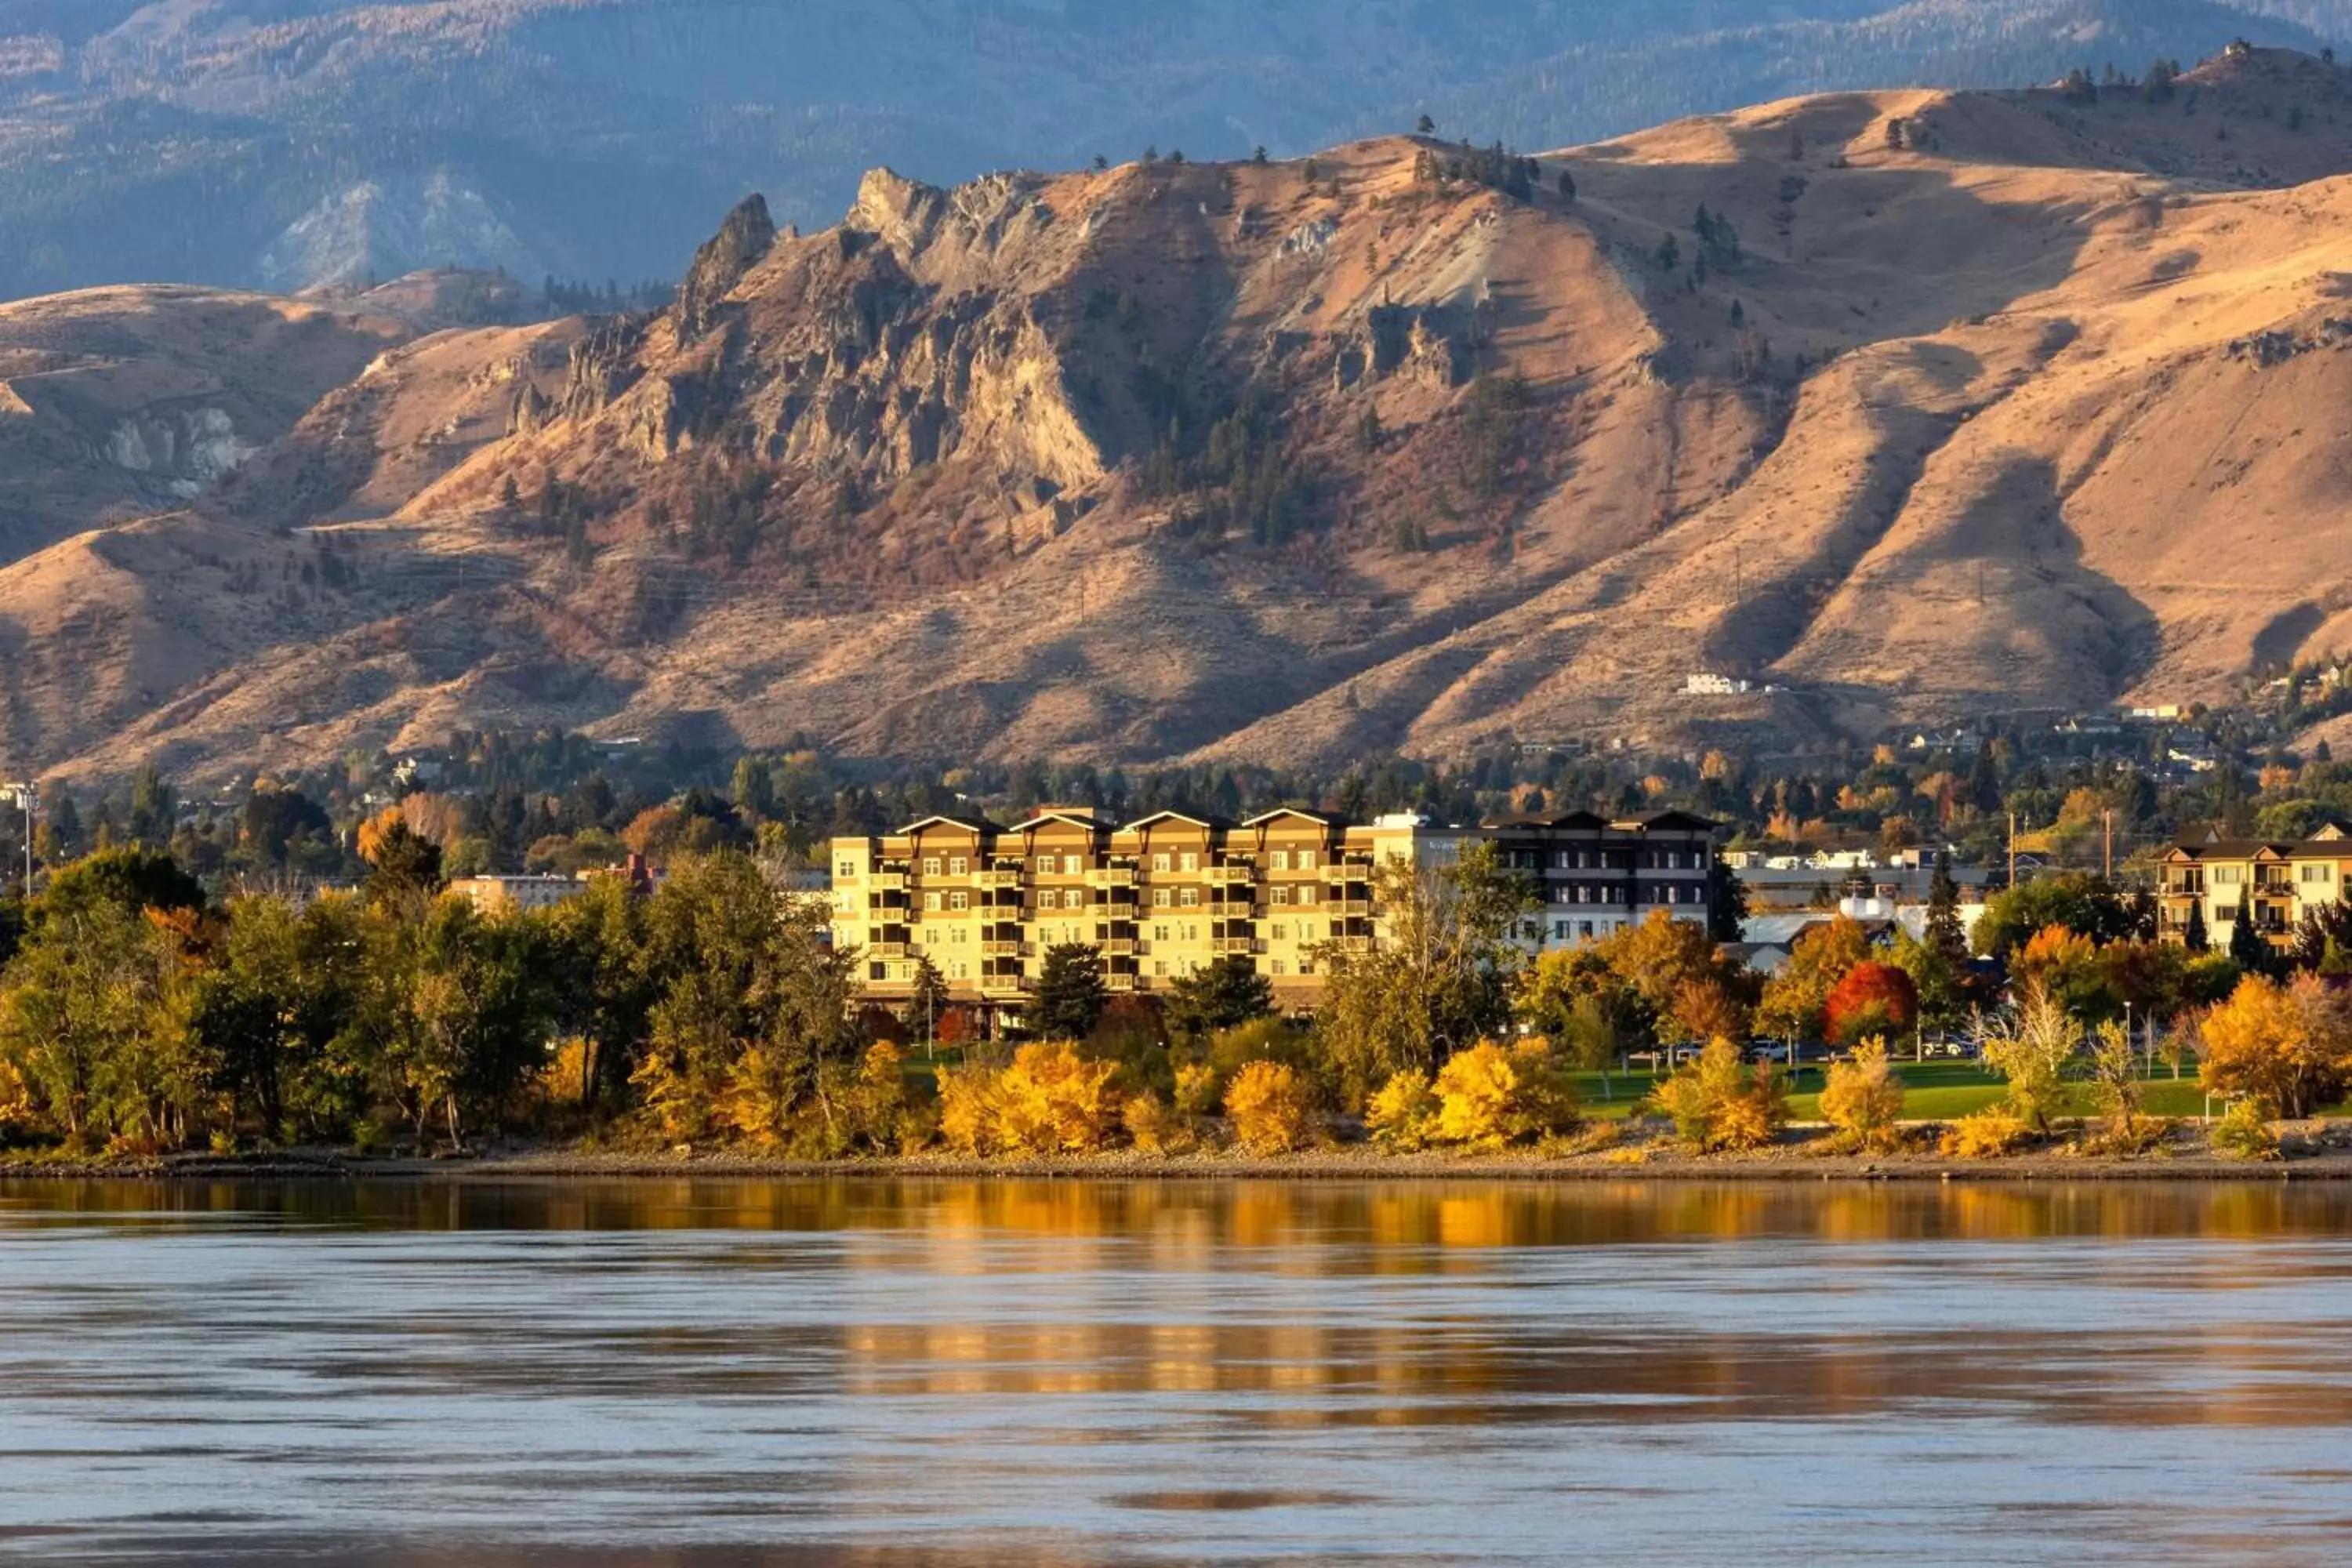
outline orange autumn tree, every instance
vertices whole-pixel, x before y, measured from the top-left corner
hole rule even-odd
[[[1890,963],[1866,960],[1853,966],[1832,987],[1823,1005],[1823,1023],[1828,1038],[1838,1045],[1851,1045],[1867,1037],[1892,1037],[1909,1031],[1917,1021],[1918,999],[1916,984],[1906,971]]]

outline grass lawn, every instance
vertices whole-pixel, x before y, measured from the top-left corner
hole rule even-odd
[[[1969,1062],[1896,1063],[1895,1075],[1906,1086],[1904,1117],[1908,1120],[1946,1121],[1982,1110],[2003,1098],[2003,1080]],[[1580,1101],[1588,1116],[1614,1120],[1628,1116],[1659,1079],[1647,1073],[1609,1075],[1610,1098],[1604,1099],[1601,1075],[1590,1073],[1575,1075]],[[2204,1112],[2204,1100],[2193,1072],[2174,1080],[2168,1068],[2159,1065],[2156,1078],[2148,1081],[2143,1109],[2152,1115],[2195,1118]],[[1820,1121],[1819,1095],[1826,1072],[1821,1066],[1807,1065],[1790,1085],[1791,1115],[1798,1121]],[[2088,1084],[2074,1084],[2068,1087],[2067,1114],[2088,1116],[2095,1113]]]

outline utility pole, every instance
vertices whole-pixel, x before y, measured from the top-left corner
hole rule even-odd
[[[2016,815],[2013,811],[2008,814],[2008,885],[2013,889],[2017,882],[2017,857],[2016,843],[2017,823]]]
[[[2113,812],[2110,808],[2103,812],[2104,832],[2103,862],[2103,878],[2111,883],[2113,879]]]
[[[16,803],[23,812],[24,830],[24,896],[28,902],[32,896],[35,865],[35,817],[37,802],[37,790],[33,783],[27,782],[8,786]]]

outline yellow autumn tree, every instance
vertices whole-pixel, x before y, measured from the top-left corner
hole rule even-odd
[[[971,1158],[994,1153],[1001,1070],[977,1065],[956,1068],[941,1067],[938,1073],[940,1139],[950,1149]]]
[[[1024,1045],[996,1081],[993,1110],[993,1142],[1005,1152],[1036,1154],[1090,1152],[1106,1146],[1120,1124],[1125,1100],[1112,1085],[1118,1063],[1087,1059],[1067,1040]]]
[[[1440,1141],[1467,1146],[1496,1148],[1531,1141],[1573,1127],[1578,1116],[1575,1092],[1547,1041],[1535,1037],[1507,1048],[1487,1039],[1449,1059],[1438,1074],[1433,1086],[1440,1103],[1435,1134]]]
[[[1654,1091],[1654,1101],[1673,1120],[1683,1141],[1703,1152],[1747,1150],[1769,1146],[1789,1117],[1785,1088],[1769,1065],[1748,1066],[1733,1041],[1718,1037]]]
[[[1287,1153],[1303,1146],[1312,1135],[1317,1120],[1311,1086],[1306,1077],[1291,1065],[1265,1059],[1246,1063],[1234,1076],[1225,1096],[1225,1107],[1236,1141],[1255,1154]]]
[[[1402,1152],[1413,1152],[1425,1148],[1435,1138],[1441,1104],[1428,1074],[1415,1068],[1394,1073],[1369,1102],[1366,1119],[1368,1131],[1375,1143]]]
[[[2289,1119],[2306,1117],[2341,1094],[2352,1078],[2352,1019],[2344,1002],[2318,976],[2305,975],[2284,986],[2258,975],[2246,977],[2228,999],[2209,1011],[2200,1026],[2204,1058],[2200,1079],[2208,1093],[2255,1100],[2273,1115]]]
[[[1832,1064],[1819,1101],[1822,1116],[1844,1141],[1862,1148],[1884,1152],[1900,1145],[1898,1124],[1904,1103],[1904,1087],[1893,1073],[1885,1039],[1873,1035],[1857,1045],[1847,1060]]]

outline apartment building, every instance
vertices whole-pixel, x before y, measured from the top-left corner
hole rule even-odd
[[[866,994],[881,1002],[909,994],[926,955],[960,1002],[1017,1013],[1050,947],[1074,942],[1097,947],[1113,992],[1164,992],[1174,980],[1227,956],[1248,957],[1286,1007],[1313,1005],[1332,954],[1369,951],[1381,929],[1372,872],[1383,863],[1441,864],[1472,842],[1493,841],[1504,863],[1538,880],[1547,901],[1521,932],[1530,946],[1571,946],[1601,939],[1657,910],[1705,922],[1715,823],[1677,812],[1613,821],[1588,813],[1462,827],[1440,826],[1409,816],[1357,824],[1307,810],[1279,809],[1240,822],[1170,810],[1122,824],[1082,809],[1050,809],[1011,827],[975,818],[932,816],[887,836],[836,837],[831,846],[834,943],[861,951]]]
[[[2284,841],[2207,837],[2183,839],[2165,853],[2160,861],[2159,931],[2167,940],[2185,941],[2193,910],[2201,908],[2209,943],[2217,949],[2229,945],[2242,900],[2247,907],[2258,932],[2274,947],[2288,948],[2305,914],[2340,900],[2352,876],[2352,834],[2332,824],[2306,840]]]

